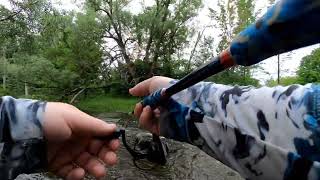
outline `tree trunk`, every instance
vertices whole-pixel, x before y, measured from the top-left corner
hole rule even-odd
[[[129,73],[132,78],[132,81],[135,83],[133,84],[137,84],[139,82],[136,79],[135,66],[131,59],[127,53],[125,44],[123,43],[121,34],[119,32],[118,35],[119,39],[120,39],[122,40],[118,40],[117,43],[121,51],[122,55],[124,59]]]
[[[187,67],[187,71],[188,73],[191,69],[191,62],[194,56],[194,54],[198,45],[198,44],[200,41],[203,35],[206,28],[205,28],[201,31],[203,32],[198,32],[198,36],[197,37],[196,42],[189,58]]]

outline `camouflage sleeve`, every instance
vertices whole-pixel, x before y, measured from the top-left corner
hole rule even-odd
[[[13,179],[20,174],[25,173],[33,173],[41,169],[45,169],[47,167],[46,150],[46,146],[42,130],[43,116],[46,104],[45,102],[23,99],[15,99],[9,96],[1,97],[0,112],[1,114],[0,123],[0,179]]]
[[[303,86],[299,85],[294,85],[287,87],[280,86],[272,88],[267,87],[255,88],[251,87],[229,86],[202,82],[172,97],[181,105],[202,113],[201,119],[193,120],[190,111],[184,114],[187,123],[186,134],[193,139],[188,141],[237,171],[246,179],[320,179],[320,130],[319,126],[320,114],[320,86],[311,84]],[[184,109],[185,112],[189,111]]]

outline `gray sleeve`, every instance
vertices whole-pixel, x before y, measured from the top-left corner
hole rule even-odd
[[[0,113],[1,113],[0,126],[0,132],[2,132],[0,135],[0,142],[2,142],[9,138],[13,141],[17,141],[22,140],[34,138],[39,139],[43,139],[42,125],[43,119],[43,115],[45,108],[46,103],[44,102],[34,100],[22,99],[15,99],[9,96],[5,96],[1,98]]]
[[[1,157],[0,166],[0,179],[13,179],[20,174],[25,173],[33,173],[38,171],[47,167],[46,144],[43,133],[43,116],[45,109],[46,103],[41,101],[22,99],[15,99],[9,96],[1,97],[0,110],[1,115],[0,118],[0,159]]]
[[[202,82],[180,93],[176,94],[173,98],[180,103],[186,105],[192,109],[200,110],[204,115],[201,121],[194,122],[196,129],[188,134],[198,134],[198,140],[192,143],[230,167],[238,171],[244,178],[253,179],[319,179],[320,175],[320,133],[319,129],[320,111],[320,86],[311,84],[305,85],[294,85],[286,87],[279,86],[271,88],[267,87],[256,88],[248,86],[229,86],[210,83]]]

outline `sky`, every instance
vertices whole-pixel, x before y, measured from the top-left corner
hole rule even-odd
[[[282,59],[281,64],[281,69],[286,70],[286,71],[281,73],[281,76],[290,76],[295,75],[295,73],[300,64],[301,60],[304,56],[309,55],[315,48],[319,48],[320,46],[319,44],[311,46],[293,51],[291,55],[291,59],[284,60],[287,54],[280,55],[281,59]],[[265,72],[259,71],[254,73],[254,77],[260,80],[261,83],[264,84],[266,80],[273,79],[277,79],[277,56],[266,59],[261,65],[268,74],[264,73]],[[215,9],[217,9],[216,1],[212,0],[203,0],[204,6],[195,20],[196,23],[200,28],[212,23],[208,16],[209,12],[208,7]],[[74,10],[77,11],[81,11],[81,7],[83,6],[83,0],[51,0],[52,4],[56,7],[68,11]],[[142,9],[142,4],[145,6],[150,6],[154,4],[154,0],[133,0],[130,4],[130,10],[134,13],[139,13]],[[261,13],[263,14],[267,9],[267,0],[259,0],[256,5],[256,9],[262,9]],[[205,31],[205,35],[213,35],[217,40],[218,38],[217,32],[219,31],[215,29],[208,29]],[[7,0],[0,0],[0,4],[8,5]],[[217,44],[218,40],[215,41]]]

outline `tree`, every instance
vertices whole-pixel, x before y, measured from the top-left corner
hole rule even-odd
[[[69,68],[74,72],[78,72],[80,84],[87,87],[91,85],[96,83],[100,74],[100,69],[102,61],[102,52],[100,48],[102,43],[101,38],[103,32],[101,29],[101,25],[95,20],[96,14],[92,11],[87,11],[86,14],[81,14],[81,13],[76,16],[77,19],[73,27],[68,39],[69,43],[69,47],[71,51],[70,55],[72,62],[73,67]]]
[[[214,38],[211,36],[204,36],[202,40],[199,43],[199,49],[196,51],[194,60],[195,59],[194,63],[195,67],[199,67],[206,63],[211,58],[213,57],[214,53]]]
[[[12,63],[8,66],[10,70],[8,84],[13,94],[26,94],[23,93],[26,83],[29,87],[28,92],[34,97],[47,98],[54,97],[54,99],[59,99],[63,97],[68,91],[76,86],[76,79],[79,77],[74,73],[68,70],[57,69],[51,61],[43,57],[32,55],[34,56],[21,56],[21,54],[17,54],[11,59]],[[59,94],[61,96],[56,96]]]
[[[219,0],[218,3],[219,12],[213,9],[209,9],[211,19],[215,22],[215,27],[221,31],[219,35],[220,41],[216,50],[218,54],[227,49],[234,37],[241,31],[249,25],[254,22],[254,1],[250,0]],[[248,84],[254,85],[258,85],[258,80],[251,78],[252,74],[249,67],[234,67],[230,69],[216,75],[208,79],[218,83],[229,84],[249,85]]]
[[[298,79],[301,84],[311,83],[320,82],[320,48],[317,49],[312,51],[313,52],[309,55],[304,57],[302,60],[297,72],[298,76]]]
[[[149,7],[145,7],[142,12],[136,15],[132,14],[128,9],[129,1],[125,0],[115,1],[111,0],[107,1],[87,0],[88,6],[93,8],[99,15],[98,17],[104,26],[104,38],[106,46],[104,48],[105,61],[110,61],[109,65],[114,62],[121,71],[121,79],[128,83],[136,83],[153,75],[159,74],[163,69],[167,72],[173,71],[172,62],[175,61],[173,55],[180,49],[186,41],[188,33],[192,28],[188,27],[187,23],[195,16],[197,11],[201,4],[201,0],[190,1],[188,0],[156,0],[154,5]],[[141,60],[148,65],[147,72],[140,76],[135,63],[136,60]]]
[[[217,53],[219,53],[226,49],[229,45],[233,38],[236,34],[236,5],[233,0],[218,0],[218,7],[220,11],[220,12],[217,11],[211,8],[209,8],[210,12],[210,17],[214,22],[215,23],[214,27],[221,30],[221,32],[219,36],[221,40],[219,42],[217,50],[216,48]]]
[[[213,21],[214,22],[213,26],[221,31],[220,35],[219,33],[220,40],[216,49],[217,54],[221,53],[222,51],[226,49],[232,40],[232,39],[235,35],[236,20],[236,14],[235,12],[236,8],[235,3],[231,0],[218,0],[217,3],[219,10],[219,11],[209,8],[210,13],[209,16]],[[238,76],[234,74],[234,68],[232,68],[211,77],[207,80],[213,81],[217,83],[229,84],[233,84],[235,79],[234,78]]]
[[[0,17],[3,17],[7,14],[16,14],[0,22],[5,28],[1,28],[0,33],[1,38],[0,43],[4,48],[5,52],[1,51],[1,57],[6,60],[6,63],[2,63],[3,84],[8,84],[9,91],[13,94],[38,95],[42,93],[44,95],[55,95],[56,99],[67,98],[67,96],[74,94],[81,89],[97,85],[99,80],[102,63],[101,37],[102,33],[100,24],[96,19],[96,13],[90,10],[76,14],[72,12],[68,13],[59,11],[53,8],[47,0],[29,1],[25,1],[21,1],[17,4],[13,4],[13,8],[0,13]]]
[[[2,47],[2,57],[3,61],[2,76],[3,89],[6,89],[6,82],[9,80],[7,75],[11,72],[7,68],[11,66],[11,59],[16,52],[23,53],[29,55],[33,53],[37,50],[35,41],[34,34],[38,33],[38,25],[40,14],[46,12],[51,6],[47,2],[42,0],[34,1],[28,1],[26,0],[20,1],[8,0],[11,5],[11,9],[8,9],[3,6],[0,6],[0,23],[1,27],[0,34],[0,44]],[[25,93],[28,94],[28,88],[26,83],[25,86]]]
[[[235,29],[235,33],[237,34],[241,32],[243,30],[250,25],[255,22],[254,11],[254,0],[238,0],[236,1],[237,11],[237,25]],[[254,65],[250,67],[237,67],[239,68],[238,71],[242,72],[243,81],[246,82],[248,78],[248,82],[250,82],[251,74],[250,70],[253,68],[254,68],[258,65]]]

